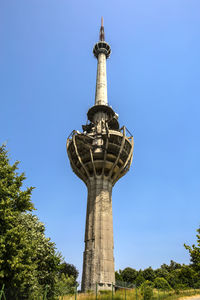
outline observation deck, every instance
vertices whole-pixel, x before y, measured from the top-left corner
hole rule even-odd
[[[133,137],[126,128],[124,125],[120,130],[109,130],[106,132],[99,134],[96,132],[92,132],[87,134],[78,132],[74,130],[69,137],[67,141],[67,150],[70,160],[71,166],[75,174],[87,184],[93,177],[99,177],[97,176],[105,177],[112,182],[113,185],[128,171],[132,161],[133,149]],[[101,140],[100,144],[96,141]]]

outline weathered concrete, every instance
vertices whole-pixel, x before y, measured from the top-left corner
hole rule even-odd
[[[103,179],[100,175],[96,178],[91,178],[88,183],[88,191],[87,210],[85,234],[85,248],[83,264],[82,285],[82,291],[95,290],[97,282],[98,284],[98,289],[110,289],[112,284],[115,283],[113,248],[113,230],[112,207],[112,182],[107,179]]]
[[[108,104],[107,95],[107,85],[106,66],[106,56],[104,53],[100,53],[98,56],[97,72],[96,87],[95,101],[95,105],[106,105]]]
[[[111,52],[110,46],[104,40],[104,30],[101,26],[100,35],[100,41],[95,44],[93,51],[94,55],[98,59],[95,104],[88,112],[88,119],[91,123],[83,125],[83,133],[74,130],[67,141],[67,151],[70,161],[72,169],[75,173],[87,186],[88,190],[87,209],[85,233],[85,248],[83,260],[82,291],[92,290],[96,290],[96,284],[98,284],[98,288],[103,290],[112,289],[112,283],[115,284],[114,256],[113,255],[113,230],[112,207],[112,188],[119,179],[126,174],[130,167],[132,161],[133,151],[133,139],[132,135],[127,136],[127,131],[124,126],[120,129],[118,121],[118,116],[108,104],[107,93],[106,60],[109,56]]]

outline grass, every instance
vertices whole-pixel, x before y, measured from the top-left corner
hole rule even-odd
[[[135,288],[130,290],[119,290],[115,292],[113,298],[112,297],[112,292],[98,293],[97,298],[99,300],[143,300],[143,297],[140,292],[138,288],[137,291],[137,298],[136,296],[136,292]],[[163,292],[154,289],[153,297],[152,300],[174,300],[185,297],[197,295],[200,295],[200,289],[196,290],[192,289],[188,290],[174,291],[161,291]],[[92,293],[84,294],[85,293],[80,293],[76,295],[76,300],[96,300],[96,295]],[[60,300],[75,300],[75,295],[66,295],[62,297],[60,297]]]

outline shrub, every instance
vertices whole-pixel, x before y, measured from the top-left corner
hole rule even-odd
[[[143,273],[139,273],[139,274],[136,279],[135,281],[136,287],[137,287],[141,286],[144,282],[145,280],[142,274]]]
[[[140,287],[141,291],[142,294],[143,292],[143,290],[148,286],[152,288],[154,287],[154,283],[151,281],[147,280],[143,282]]]
[[[153,282],[152,282],[148,280],[146,280],[140,287],[141,293],[143,296],[144,300],[148,300],[152,299],[153,295],[153,289],[154,285]]]
[[[56,285],[56,293],[57,295],[74,294],[75,290],[76,282],[73,276],[70,276],[62,274],[60,278],[57,278]]]
[[[146,286],[144,289],[143,296],[144,298],[142,299],[147,300],[151,300],[153,296],[153,288],[150,286]]]
[[[165,279],[161,277],[157,277],[154,281],[155,288],[163,290],[170,290],[171,288],[169,284],[166,279]]]
[[[176,292],[180,290],[183,290],[188,289],[187,285],[183,284],[176,284],[174,288]]]

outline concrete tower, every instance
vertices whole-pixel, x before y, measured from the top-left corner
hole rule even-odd
[[[87,207],[85,234],[85,249],[83,257],[82,291],[95,290],[97,282],[99,289],[111,289],[112,283],[115,283],[115,277],[113,247],[113,229],[112,206],[112,189],[114,185],[129,169],[132,161],[133,149],[133,138],[124,126],[120,129],[118,121],[118,116],[108,104],[107,95],[106,59],[110,56],[111,50],[109,44],[105,42],[103,21],[102,17],[100,32],[100,39],[93,48],[93,52],[98,61],[97,68],[95,105],[90,108],[87,114],[88,120],[88,124],[82,126],[83,132],[76,131],[74,130],[67,140],[67,151],[72,169],[77,176],[86,184],[88,190]]]

